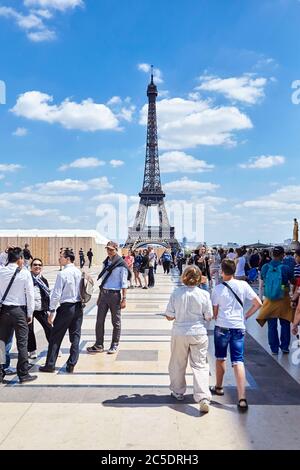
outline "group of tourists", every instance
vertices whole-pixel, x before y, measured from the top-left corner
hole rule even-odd
[[[193,372],[194,398],[202,412],[208,412],[212,394],[224,395],[223,382],[228,346],[237,384],[238,410],[247,410],[248,406],[245,390],[244,345],[246,321],[260,309],[256,319],[261,326],[268,323],[268,340],[272,354],[288,354],[292,332],[296,336],[300,322],[300,249],[292,254],[285,252],[282,246],[275,247],[271,252],[249,252],[243,248],[221,252],[216,249],[208,250],[206,246],[200,247],[188,258],[182,249],[175,253],[166,250],[158,260],[153,247],[129,253],[123,257],[118,254],[119,247],[116,242],[111,241],[106,244],[107,255],[98,278],[100,285],[97,307],[94,344],[87,347],[87,354],[104,353],[105,318],[110,310],[113,329],[111,344],[107,354],[114,354],[118,352],[121,333],[121,310],[126,308],[127,285],[148,288],[154,287],[157,263],[161,263],[166,274],[170,271],[170,266],[176,266],[181,274],[181,285],[171,293],[165,315],[168,320],[173,322],[169,369],[171,395],[178,400],[183,400],[186,389],[185,374],[188,358]],[[68,331],[71,345],[65,373],[73,373],[79,357],[79,347],[84,308],[83,291],[85,274],[74,265],[75,255],[71,248],[61,248],[59,257],[60,270],[57,275],[53,290],[43,274],[43,261],[39,258],[33,258],[27,245],[27,251],[17,247],[9,247],[0,256],[0,383],[5,376],[17,373],[20,383],[32,381],[38,377],[29,373],[29,360],[38,357],[34,326],[35,319],[41,324],[48,342],[48,348],[45,365],[39,367],[40,372],[53,373],[63,339]],[[209,388],[209,366],[207,358],[208,344],[207,325],[214,318],[214,341],[216,365],[215,385]],[[244,258],[250,269],[258,269],[261,292],[253,290],[249,279],[242,275],[240,258]],[[10,369],[10,353],[15,333],[18,356],[16,373]],[[278,319],[281,327],[280,336],[278,332]],[[139,275],[143,274],[144,287]]]
[[[155,276],[158,264],[163,266],[164,274],[169,274],[173,262],[173,267],[175,266],[174,259],[174,253],[167,249],[166,249],[159,258],[152,245],[148,247],[142,250],[129,250],[128,254],[124,255],[123,257],[131,273],[130,284],[129,288],[141,288],[146,289],[155,287]]]
[[[272,355],[278,355],[280,350],[285,354],[289,354],[291,334],[298,335],[298,327],[300,323],[300,250],[285,253],[284,247],[276,246],[271,252],[247,252],[243,248],[225,253],[219,267],[214,258],[212,262],[206,254],[206,246],[196,251],[192,261],[185,269],[182,276],[183,285],[172,293],[166,312],[167,320],[175,320],[172,332],[171,355],[169,367],[171,393],[178,400],[183,400],[186,389],[185,375],[187,363],[189,359],[193,374],[194,400],[200,403],[201,412],[208,412],[211,394],[224,395],[223,383],[228,347],[237,385],[238,399],[238,409],[244,411],[249,409],[245,391],[244,343],[247,320],[260,309],[256,320],[261,326],[268,323],[268,341]],[[216,374],[215,385],[209,389],[209,368],[207,358],[208,339],[206,325],[213,317],[215,321],[214,332],[214,341],[216,364]],[[260,292],[255,292],[245,276],[239,275],[239,260],[242,256],[251,268],[258,269],[260,282]],[[218,268],[218,273],[214,287],[210,289],[211,285],[208,281],[212,279]],[[281,327],[280,336],[278,332],[278,321]],[[202,271],[199,265],[201,261]]]

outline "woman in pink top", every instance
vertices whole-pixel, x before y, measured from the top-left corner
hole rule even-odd
[[[128,253],[129,254],[124,257],[125,261],[131,273],[130,284],[130,288],[133,288],[133,270],[134,256],[133,258],[132,254],[130,250]]]

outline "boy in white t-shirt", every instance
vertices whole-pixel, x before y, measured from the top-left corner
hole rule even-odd
[[[223,386],[223,379],[226,368],[227,349],[229,345],[232,365],[234,369],[238,392],[238,408],[245,411],[248,407],[245,395],[245,386],[246,384],[244,362],[244,353],[245,321],[251,316],[261,307],[262,303],[257,295],[247,282],[234,279],[234,275],[236,267],[234,261],[225,258],[221,264],[223,282],[215,287],[212,293],[212,300],[215,322],[214,338],[216,363],[216,385],[210,390],[217,395],[224,395]],[[251,301],[252,305],[244,316],[244,305],[246,300]]]

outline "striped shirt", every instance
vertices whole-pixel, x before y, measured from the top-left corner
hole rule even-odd
[[[294,278],[300,278],[300,264],[296,264],[294,268]]]

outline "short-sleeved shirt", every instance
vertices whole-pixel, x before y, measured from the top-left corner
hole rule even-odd
[[[206,322],[212,318],[212,306],[209,293],[197,287],[180,286],[173,291],[166,309],[166,315],[175,318],[172,331],[172,336],[203,335],[207,334],[206,326]]]
[[[215,324],[219,327],[237,329],[245,329],[244,309],[235,297],[233,293],[223,284],[219,284],[214,289],[212,293],[212,302],[213,306],[219,306],[217,319]],[[226,282],[239,297],[243,304],[245,304],[246,300],[251,301],[255,299],[259,299],[257,295],[247,282],[234,279]]]
[[[273,260],[271,262],[263,265],[261,271],[261,279],[264,281],[266,277],[269,267],[269,265],[272,266],[276,267],[280,265],[281,265],[282,277],[282,283],[286,286],[293,280],[294,276],[294,274],[287,264],[283,264],[281,261]]]

